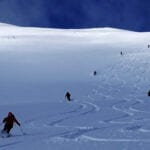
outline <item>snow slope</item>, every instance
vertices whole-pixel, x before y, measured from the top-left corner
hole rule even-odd
[[[61,149],[83,150],[88,149],[101,150],[149,150],[150,144],[150,99],[147,95],[147,92],[150,88],[149,78],[150,66],[150,51],[147,47],[150,37],[150,33],[140,33],[108,28],[76,30],[67,30],[17,27],[4,24],[0,24],[0,117],[1,121],[6,116],[9,111],[13,112],[22,125],[23,134],[19,127],[16,124],[11,132],[12,136],[9,138],[0,138],[0,149],[7,150],[42,150],[57,150]],[[72,95],[72,102],[67,102],[63,96],[68,89]],[[95,76],[92,74],[95,69],[99,73]],[[120,51],[123,51],[123,56],[120,55]],[[1,124],[1,129],[4,127]]]

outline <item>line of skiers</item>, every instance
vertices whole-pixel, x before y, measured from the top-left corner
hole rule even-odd
[[[3,119],[4,127],[1,132],[4,133],[9,134],[11,130],[13,127],[13,126],[15,122],[18,126],[22,126],[21,125],[18,121],[15,116],[12,112],[9,112],[7,116],[8,117],[6,117]],[[69,101],[71,101],[71,96],[70,92],[67,91],[65,95],[65,98]],[[93,74],[95,77],[97,75],[97,71],[94,71]],[[150,95],[150,89],[147,94],[149,97]],[[123,55],[122,51],[120,54]]]
[[[22,126],[21,125],[18,121],[15,116],[12,112],[9,112],[7,116],[8,117],[6,117],[3,119],[4,127],[1,132],[2,133],[4,133],[9,134],[11,130],[13,127],[13,126],[15,122],[18,126]],[[71,101],[71,96],[70,92],[67,91],[65,95],[65,98],[69,101]],[[93,71],[93,75],[96,76],[97,75],[97,71],[95,71],[97,70]],[[150,95],[150,89],[147,94],[149,97]],[[121,50],[120,55],[123,55],[123,53]],[[148,45],[148,48],[150,48],[150,45]]]

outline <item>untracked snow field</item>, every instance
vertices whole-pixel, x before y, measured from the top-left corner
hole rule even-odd
[[[11,131],[12,136],[8,138],[0,138],[0,149],[5,150],[150,150],[150,99],[147,95],[148,90],[150,90],[150,49],[148,45],[150,41],[150,33],[140,33],[128,31],[109,28],[86,29],[76,30],[68,30],[33,28],[26,28],[3,24],[0,24],[0,120],[2,121],[9,111],[13,112],[21,124],[21,129],[16,124]],[[70,91],[72,100],[69,103],[65,98],[66,91]],[[98,75],[94,76],[93,73],[96,69]],[[3,124],[0,124],[0,129],[3,129]],[[119,55],[122,50],[123,55]]]

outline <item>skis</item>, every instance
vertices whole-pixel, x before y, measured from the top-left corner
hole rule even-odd
[[[14,135],[11,134],[10,133],[8,133],[6,131],[2,130],[0,131],[0,138],[8,138],[8,137],[13,137]],[[23,129],[20,127],[20,132],[21,132],[21,135],[17,135],[18,136],[28,135],[23,131]],[[16,136],[16,135],[15,135]]]
[[[2,130],[0,133],[0,137],[2,138],[6,138],[11,137],[11,134],[7,133],[6,131]]]

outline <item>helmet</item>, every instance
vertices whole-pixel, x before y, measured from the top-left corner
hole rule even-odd
[[[10,113],[9,111],[8,116],[12,116],[13,115],[11,111]]]

